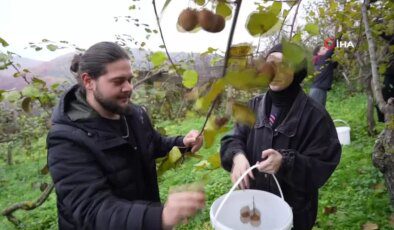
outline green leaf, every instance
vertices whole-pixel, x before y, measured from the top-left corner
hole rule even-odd
[[[135,10],[136,9],[136,5],[131,5],[130,7],[129,5],[129,10]]]
[[[216,7],[216,14],[223,16],[225,18],[229,17],[230,15],[231,17],[232,11],[232,10],[230,6],[222,2],[219,2]]]
[[[240,123],[245,124],[249,126],[253,126],[256,120],[254,112],[248,107],[242,104],[235,102],[233,102],[232,105],[232,115],[237,123]]]
[[[220,57],[215,57],[210,60],[210,64],[211,66],[215,66],[219,61],[223,60],[223,58],[219,56]]]
[[[207,51],[206,51],[200,54],[202,55],[199,56],[205,56],[203,55],[211,54],[217,51],[219,49],[211,48],[213,47],[208,47]]]
[[[387,64],[385,63],[382,64],[378,66],[380,67],[378,68],[379,74],[383,74],[382,75],[386,72],[387,68]]]
[[[172,0],[166,0],[166,2],[165,2],[163,7],[161,11],[161,15],[162,14],[171,1]]]
[[[209,169],[210,164],[209,163],[207,160],[203,160],[198,163],[194,165],[194,167],[196,170],[200,170]]]
[[[216,153],[210,156],[207,161],[211,164],[212,169],[216,169],[221,167],[221,163],[220,156],[219,152],[216,152]]]
[[[31,108],[31,101],[32,101],[30,97],[24,97],[22,100],[21,106],[23,110],[27,113],[30,113],[32,109]]]
[[[195,106],[197,110],[201,110],[204,111],[208,110],[208,109],[210,105],[217,96],[224,90],[225,86],[225,81],[222,79],[220,79],[218,80],[212,84],[210,91],[204,96],[198,99]]]
[[[168,59],[165,53],[161,51],[160,51],[153,53],[150,57],[150,61],[153,63],[154,67],[160,66],[161,65]]]
[[[3,94],[7,91],[3,90],[0,90],[0,102],[4,99],[4,95]]]
[[[19,92],[17,91],[9,91],[11,92],[7,92],[3,93],[3,94],[5,98],[5,100],[6,100],[10,102],[14,102],[18,100],[21,96]]]
[[[308,23],[310,24],[305,25],[305,29],[309,34],[313,36],[315,35],[319,35],[319,29],[318,25],[312,23]]]
[[[9,59],[8,55],[4,54],[5,53],[0,53],[0,61],[3,62],[8,62],[9,60]]]
[[[182,76],[183,79],[182,82],[185,87],[190,89],[194,87],[197,84],[198,80],[198,73],[194,70],[185,70]]]
[[[57,89],[60,85],[60,83],[55,83],[51,85],[51,88],[53,91],[57,90]]]
[[[36,77],[33,77],[32,80],[33,83],[37,85],[44,86],[46,85],[46,82]]]
[[[274,2],[271,7],[270,6],[269,12],[273,14],[273,15],[277,15],[281,12],[282,8],[282,2]]]
[[[278,17],[270,12],[264,12],[258,13],[260,12],[254,12],[249,15],[246,26],[248,31],[252,36],[256,36],[261,35],[265,33],[271,29],[278,21]]]
[[[9,45],[5,40],[0,37],[0,43],[1,43],[3,47],[5,47]]]
[[[49,169],[47,163],[40,171],[42,175],[45,175],[49,173]]]
[[[283,57],[284,55],[283,61],[284,63],[288,63],[291,67],[296,72],[300,66],[300,65],[304,60],[306,56],[305,53],[304,49],[298,45],[285,41],[282,42],[283,50]]]
[[[45,47],[49,50],[52,51],[56,51],[58,48],[59,47],[53,44],[49,44]]]
[[[205,0],[194,0],[194,1],[197,5],[202,6],[205,4]]]
[[[292,37],[291,41],[298,43],[300,43],[302,40],[301,33],[297,33]]]
[[[26,97],[36,98],[39,97],[40,93],[40,90],[32,85],[28,85],[30,86],[26,86],[22,91],[22,95]]]

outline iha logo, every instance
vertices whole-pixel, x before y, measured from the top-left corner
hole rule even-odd
[[[352,41],[343,41],[338,39],[330,38],[326,38],[324,41],[324,47],[326,47],[328,49],[332,49],[336,46],[338,48],[355,48],[355,47]]]

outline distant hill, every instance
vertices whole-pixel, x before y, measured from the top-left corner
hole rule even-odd
[[[41,61],[20,57],[15,57],[13,62],[19,64],[21,69],[28,69],[32,73],[27,76],[29,77],[33,76],[38,76],[49,84],[56,82],[70,81],[75,82],[74,76],[70,73],[69,68],[74,53],[69,53],[48,61]],[[178,52],[170,54],[175,63],[179,63],[183,60],[193,59],[194,62],[191,67],[195,68],[199,73],[201,80],[205,81],[204,79],[220,74],[221,70],[220,64],[215,67],[210,67],[210,60],[215,57],[211,55],[202,56],[197,53]],[[0,89],[4,89],[6,90],[15,88],[20,89],[26,86],[25,81],[21,78],[14,78],[15,68],[10,67],[5,70],[0,70]],[[152,64],[148,60],[147,56],[149,52],[145,50],[133,49],[131,51],[133,69],[138,70],[147,70],[152,68]]]

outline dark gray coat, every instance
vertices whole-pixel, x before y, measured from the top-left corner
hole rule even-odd
[[[341,148],[333,122],[330,116],[324,108],[306,95],[300,90],[289,112],[281,124],[274,130],[270,127],[266,112],[268,103],[264,95],[257,96],[248,103],[256,115],[256,122],[252,128],[240,124],[236,124],[232,133],[223,137],[221,144],[221,158],[223,167],[230,172],[233,165],[233,155],[239,152],[245,154],[251,165],[261,160],[261,151],[271,148],[279,151],[283,156],[283,162],[276,176],[281,186],[286,201],[293,209],[295,229],[311,229],[316,219],[318,198],[318,189],[323,186],[339,163],[341,152]],[[252,180],[251,188],[265,190],[280,195],[272,176],[256,171],[254,173],[256,179]]]

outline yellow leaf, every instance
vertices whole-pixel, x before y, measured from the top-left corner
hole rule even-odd
[[[22,105],[21,103],[22,108],[26,113],[30,113],[31,111],[31,98],[29,97],[24,97],[22,101]]]
[[[243,43],[241,44],[235,45],[230,48],[230,57],[243,57],[247,56],[252,53],[252,48],[251,44]]]
[[[232,107],[232,115],[236,121],[236,122],[245,124],[251,126],[253,126],[255,122],[255,115],[253,111],[248,107],[239,103],[235,102],[233,102]]]
[[[207,111],[209,107],[216,97],[224,90],[225,86],[225,81],[222,79],[220,79],[218,80],[212,84],[211,88],[208,93],[204,96],[196,100],[195,109],[203,111]]]
[[[216,153],[212,155],[208,158],[208,162],[211,164],[212,169],[216,169],[221,167],[220,155],[219,152],[216,152]]]
[[[173,147],[169,154],[168,159],[171,163],[175,163],[180,159],[182,155],[177,147]]]
[[[201,170],[209,168],[210,165],[208,161],[207,160],[203,160],[196,164],[194,166],[196,170]]]
[[[268,86],[268,85],[270,81],[271,80],[269,76],[262,74],[258,74],[256,69],[250,68],[239,71],[230,71],[226,74],[224,78],[226,82],[227,83],[233,86],[234,88],[239,89],[246,90],[257,89],[261,89]]]
[[[212,129],[205,129],[203,133],[204,137],[204,147],[206,148],[210,148],[213,144],[215,140],[216,134],[217,136],[217,131],[216,131]]]

